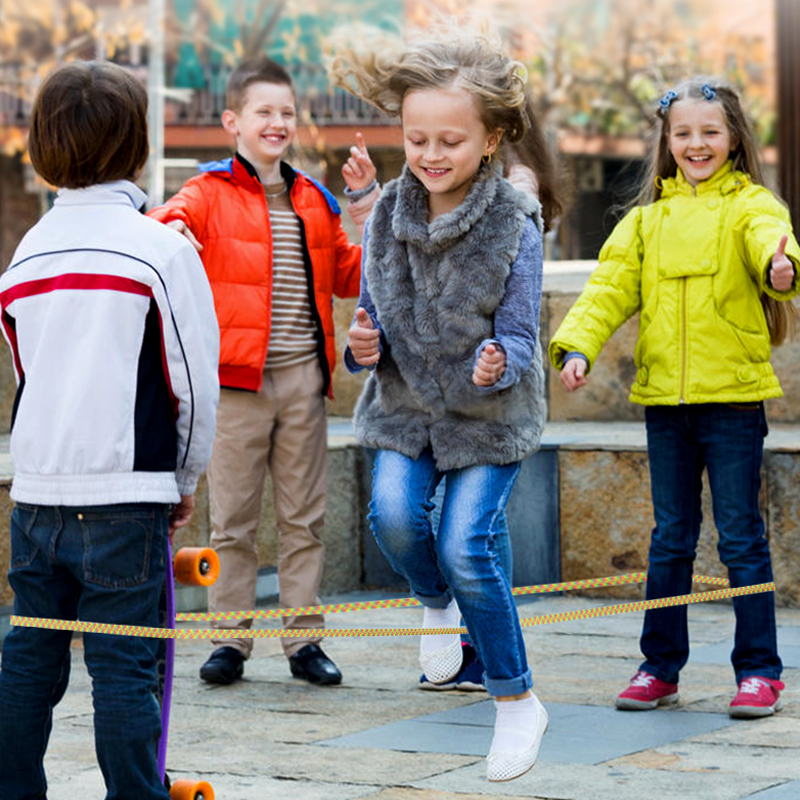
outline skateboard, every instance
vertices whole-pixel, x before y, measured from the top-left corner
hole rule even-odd
[[[159,773],[170,794],[171,800],[214,800],[215,796],[212,786],[208,782],[183,779],[171,781],[166,771],[166,758],[173,684],[175,649],[175,639],[161,639],[159,643],[159,649],[157,657],[158,697],[161,710],[162,732],[158,747],[158,765]],[[216,552],[209,548],[186,547],[178,550],[174,557],[168,560],[167,573],[161,597],[160,612],[162,627],[175,628],[175,581],[185,585],[210,586],[219,575],[220,563]]]

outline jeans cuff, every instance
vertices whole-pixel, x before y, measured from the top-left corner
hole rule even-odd
[[[448,590],[444,593],[437,596],[423,596],[417,593],[414,593],[415,598],[424,606],[435,609],[441,610],[447,608],[453,598],[452,593]]]
[[[737,685],[748,678],[757,676],[771,680],[780,680],[782,670],[777,670],[774,668],[766,668],[762,669],[753,669],[745,670],[740,673],[737,673],[735,678]]]
[[[532,675],[529,667],[524,674],[516,678],[500,679],[491,679],[484,672],[484,681],[488,694],[494,697],[506,697],[521,694],[528,690],[532,687]]]
[[[640,665],[638,669],[652,675],[660,681],[671,684],[679,684],[679,672],[672,674],[665,673],[649,664],[649,663],[645,661]]]

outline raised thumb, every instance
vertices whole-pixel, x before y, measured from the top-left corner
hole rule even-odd
[[[371,318],[365,309],[361,307],[356,309],[356,322],[360,327],[373,328],[374,326]]]

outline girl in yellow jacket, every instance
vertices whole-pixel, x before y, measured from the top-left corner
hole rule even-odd
[[[599,266],[549,344],[549,356],[568,392],[582,387],[604,343],[624,321],[639,311],[639,334],[634,356],[637,372],[629,399],[646,406],[646,423],[655,523],[650,544],[647,595],[651,599],[690,593],[701,515],[701,474],[707,468],[719,538],[719,553],[734,588],[773,581],[769,551],[758,503],[763,444],[767,429],[762,401],[783,394],[769,361],[771,344],[779,344],[786,335],[791,306],[782,303],[798,294],[797,267],[800,255],[786,207],[762,184],[754,137],[736,94],[730,88],[697,78],[673,89],[659,101],[658,136],[651,171],[637,206],[620,221],[600,252]],[[729,707],[730,716],[751,718],[770,715],[779,710],[782,666],[777,650],[773,592],[734,598],[736,630],[732,661],[739,690]],[[686,606],[647,611],[640,644],[645,660],[615,704],[621,709],[646,710],[678,701],[678,677],[689,656]]]

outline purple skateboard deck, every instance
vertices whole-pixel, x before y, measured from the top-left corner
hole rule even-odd
[[[174,669],[175,647],[175,639],[159,639],[159,648],[157,659],[158,697],[161,709],[162,731],[158,747],[158,765],[159,773],[166,786],[170,787],[166,772],[166,760]],[[175,596],[173,566],[171,549],[168,544],[168,558],[167,571],[160,604],[161,620],[161,627],[175,628]]]

